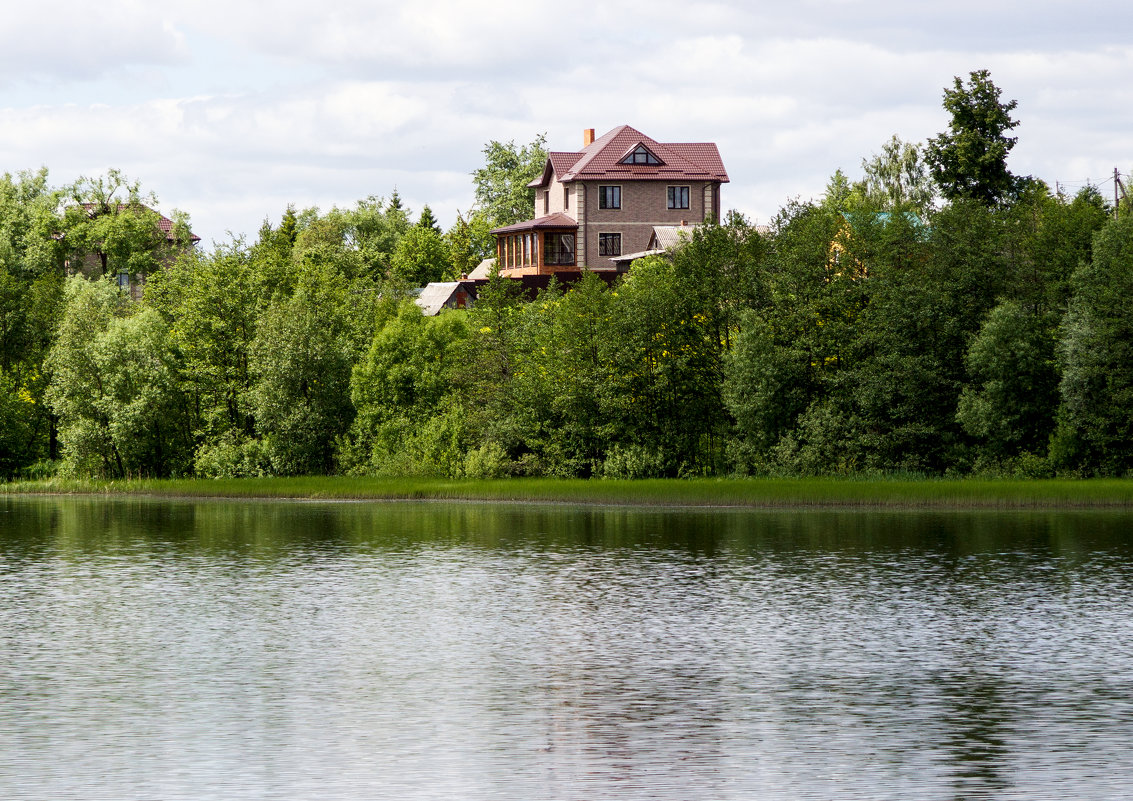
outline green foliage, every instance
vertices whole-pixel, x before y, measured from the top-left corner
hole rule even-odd
[[[1133,218],[1125,217],[1108,223],[1094,237],[1092,263],[1082,263],[1072,278],[1073,295],[1059,345],[1059,359],[1063,372],[1060,388],[1061,402],[1058,413],[1058,429],[1052,447],[1052,458],[1058,468],[1105,475],[1123,475],[1133,468],[1133,309],[1128,302],[1133,290]]]
[[[299,274],[295,291],[287,300],[274,302],[262,318],[249,354],[250,372],[255,378],[248,397],[256,420],[256,432],[265,442],[274,473],[285,475],[327,473],[335,470],[334,439],[346,432],[354,415],[348,393],[353,350],[348,322],[344,314],[345,284],[342,275],[327,265],[309,265]]]
[[[0,473],[11,473],[53,454],[53,415],[43,401],[50,373],[42,364],[53,340],[62,300],[62,279],[63,247],[58,235],[63,226],[58,210],[63,193],[48,186],[46,168],[35,173],[27,172],[0,175],[0,385],[0,430]]]
[[[72,204],[66,209],[62,235],[64,245],[72,266],[88,274],[103,275],[130,274],[131,280],[153,273],[174,254],[160,225],[160,216],[152,208],[157,202],[153,194],[143,195],[138,181],[132,181],[117,170],[110,169],[105,177],[81,178],[68,190]],[[187,230],[182,216],[182,228]]]
[[[565,293],[554,283],[533,302],[524,306],[516,316],[515,360],[509,400],[499,410],[507,415],[508,425],[498,429],[509,444],[519,472],[540,472],[563,476],[588,476],[598,471],[604,458],[605,445],[615,431],[604,413],[611,397],[605,390],[610,384],[610,321],[614,299],[603,281],[590,273]]]
[[[611,308],[608,398],[603,410],[616,434],[611,445],[644,447],[657,453],[665,475],[677,475],[722,461],[723,437],[729,424],[721,393],[724,347],[731,337],[721,337],[717,310],[706,306],[692,284],[693,277],[681,274],[674,264],[656,256],[638,261],[616,291]]]
[[[344,462],[352,471],[401,472],[458,475],[464,456],[461,415],[455,393],[455,379],[463,360],[465,339],[470,335],[464,315],[456,312],[425,319],[414,302],[403,302],[396,315],[377,332],[365,357],[354,367],[350,382],[350,397],[357,412],[343,451]]]
[[[257,333],[260,314],[277,295],[276,286],[260,282],[263,277],[250,253],[239,242],[228,246],[218,246],[213,254],[189,254],[153,277],[147,285],[146,302],[160,312],[170,324],[170,341],[182,357],[180,377],[184,390],[192,396],[197,413],[196,426],[199,438],[207,443],[235,436],[250,437],[254,432],[254,419],[249,396],[252,382],[251,349]]]
[[[865,193],[873,204],[880,208],[893,211],[912,209],[925,214],[931,209],[936,193],[935,187],[918,145],[903,142],[895,135],[882,146],[881,153],[863,161]]]
[[[12,476],[22,467],[34,461],[35,435],[34,420],[36,416],[34,400],[15,378],[0,367],[0,477],[7,478]]]
[[[63,247],[58,235],[62,228],[62,220],[58,212],[63,193],[48,186],[48,171],[44,168],[37,172],[23,171],[14,176],[6,172],[0,178],[0,268],[12,275],[22,279],[35,277],[58,271],[63,263]]]
[[[965,362],[971,379],[959,398],[957,416],[965,431],[983,443],[985,457],[993,462],[1017,456],[1022,452],[1045,452],[1052,429],[1058,394],[1058,376],[1055,364],[1055,342],[1052,320],[1033,314],[1016,301],[1005,301],[992,310],[968,349]]]
[[[494,228],[530,219],[534,208],[534,190],[526,186],[541,175],[548,157],[545,147],[545,135],[540,134],[530,144],[517,147],[514,141],[503,143],[493,140],[484,147],[485,165],[472,173],[478,208],[484,212]]]
[[[450,252],[438,230],[432,226],[423,226],[419,224],[410,229],[401,239],[393,256],[391,266],[391,277],[410,286],[422,286],[435,281],[450,280],[454,278]]]
[[[849,212],[865,202],[865,187],[864,182],[851,183],[849,179],[839,168],[830,178],[821,201],[822,208],[834,212]]]
[[[155,310],[127,305],[111,281],[91,282],[76,277],[67,281],[65,307],[57,338],[46,361],[54,376],[45,398],[59,419],[59,431],[71,473],[113,477],[174,475],[187,471],[190,437],[187,402],[177,387],[178,360],[170,344],[166,323]]]
[[[333,209],[325,215],[312,214],[297,234],[291,253],[291,276],[292,280],[303,269],[313,267],[327,267],[337,271],[349,280],[364,274],[373,279],[361,250],[355,247],[351,237],[352,225],[349,214]]]
[[[736,438],[733,444],[732,460],[745,472],[755,470],[766,461],[771,449],[783,435],[792,429],[813,398],[817,389],[812,355],[791,337],[782,337],[778,326],[755,311],[749,311],[743,321],[743,329],[730,356],[723,386],[724,401],[736,422]]]
[[[486,258],[495,256],[495,237],[490,233],[491,224],[486,214],[482,211],[475,211],[466,218],[458,211],[456,220],[445,236],[449,251],[449,257],[455,275],[468,275]]]
[[[411,287],[472,270],[492,249],[491,225],[531,216],[529,182],[543,167],[542,139],[523,149],[492,142],[477,177],[478,207],[442,235],[427,205],[414,226],[397,193],[327,212],[289,207],[276,226],[266,222],[251,246],[239,239],[204,252],[156,241],[139,187],[116,172],[72,186],[69,216],[59,216],[64,194],[47,186],[46,172],[0,177],[0,475],[50,475],[61,447],[63,473],[88,476],[195,475],[222,478],[328,473],[469,477],[686,477],[734,472],[770,475],[973,474],[1040,477],[1052,472],[1125,474],[1133,464],[1132,320],[1126,312],[1133,234],[1092,188],[1065,198],[1035,179],[1010,180],[1009,192],[985,174],[936,212],[918,148],[894,138],[867,162],[861,183],[836,172],[821,204],[788,203],[767,232],[730,213],[723,225],[705,224],[671,252],[640,261],[612,288],[592,272],[566,287],[554,282],[534,300],[497,272],[479,289],[474,307],[425,318],[411,299]],[[958,161],[977,126],[964,103],[989,116],[1011,112],[982,72],[946,99],[957,106],[957,129],[934,143]],[[137,304],[107,281],[63,280],[63,258],[79,267],[148,271],[145,297]]]
[[[229,433],[217,439],[201,445],[196,452],[194,463],[194,469],[197,475],[204,478],[251,478],[268,476],[273,474],[270,452],[263,440],[245,437],[235,433]]]
[[[1039,312],[1046,311],[1065,313],[1071,291],[1071,276],[1080,264],[1091,260],[1093,236],[1110,220],[1110,211],[1095,187],[1086,187],[1070,199],[1052,196],[1046,186],[1034,181],[1012,207],[1007,223],[1010,228],[1013,269],[1009,279],[1013,293],[1023,303]]]
[[[764,304],[743,314],[735,349],[728,355],[722,389],[723,397],[735,421],[734,435],[729,442],[729,455],[734,466],[744,473],[780,470],[778,442],[790,434],[805,411],[829,394],[853,361],[854,332],[863,304],[863,271],[872,246],[868,234],[877,233],[870,214],[861,216],[861,230],[845,241],[837,259],[832,254],[832,243],[847,228],[847,218],[825,205],[789,204],[774,221],[774,231],[766,259]]]
[[[1000,90],[991,80],[987,69],[971,72],[967,86],[956,76],[953,88],[945,90],[943,105],[951,116],[948,131],[928,140],[926,159],[944,197],[950,200],[969,199],[988,206],[1000,203],[1011,197],[1016,187],[1016,180],[1007,169],[1006,158],[1018,139],[1005,135],[1019,124],[1010,115],[1018,101],[1000,102]]]
[[[417,223],[417,227],[429,229],[433,230],[436,234],[441,234],[441,230],[430,207],[426,204],[422,209],[421,214]]]

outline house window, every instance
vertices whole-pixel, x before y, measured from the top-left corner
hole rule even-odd
[[[129,290],[130,284],[130,277],[128,271],[120,271],[117,278],[117,282],[120,290],[125,291]]]
[[[626,164],[655,165],[659,165],[663,163],[642,144],[640,144],[622,159],[621,163]]]
[[[621,186],[598,186],[599,209],[621,209]]]
[[[667,209],[689,209],[689,194],[690,188],[687,186],[669,186],[667,189]]]
[[[565,186],[563,188],[563,204],[564,210],[569,210],[569,187]]]
[[[544,256],[543,261],[544,265],[570,266],[575,264],[575,237],[573,233],[553,233],[549,232],[544,234]]]
[[[546,215],[549,213],[549,189],[542,191],[543,201],[543,214]]]
[[[599,256],[615,257],[621,255],[621,233],[599,233],[598,237],[599,245]]]

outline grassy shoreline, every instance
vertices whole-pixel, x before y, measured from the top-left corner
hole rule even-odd
[[[0,483],[0,494],[70,494],[210,499],[264,499],[370,501],[424,500],[683,507],[809,508],[820,507],[1003,509],[1074,508],[1133,508],[1133,480],[1111,479],[1077,480],[881,479],[719,479],[615,481],[548,479],[456,480],[416,478],[324,477],[289,478],[129,480],[104,481],[100,480],[57,479]]]

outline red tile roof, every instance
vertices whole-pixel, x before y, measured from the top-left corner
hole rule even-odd
[[[542,178],[532,183],[531,186],[541,186],[549,182],[551,170],[564,183],[581,180],[610,179],[645,180],[707,180],[729,182],[717,146],[713,143],[660,143],[628,125],[622,125],[608,132],[578,153],[550,153]],[[621,160],[639,145],[643,145],[663,163],[651,165],[639,164],[622,164]]]
[[[548,153],[548,159],[541,176],[528,184],[529,188],[541,187],[550,182],[552,173],[561,177],[567,171],[582,157],[582,153],[576,152],[556,152]]]
[[[172,241],[175,239],[172,232],[174,227],[173,221],[157,212],[147,206],[141,205],[142,209],[152,212],[158,216],[158,224],[162,231],[166,234],[166,238]],[[83,203],[82,206],[89,216],[94,217],[97,213],[97,208],[96,204],[90,203]],[[200,241],[200,237],[190,232],[190,242],[195,243]],[[120,203],[117,207],[117,213],[129,208],[129,204],[124,204]]]
[[[507,234],[539,229],[577,229],[578,225],[576,220],[562,213],[557,212],[549,215],[498,228],[492,229],[491,233],[496,235]]]

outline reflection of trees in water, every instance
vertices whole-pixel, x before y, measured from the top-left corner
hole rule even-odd
[[[1011,787],[1013,782],[1008,763],[1012,756],[1008,743],[1015,723],[1007,689],[994,679],[974,673],[953,675],[940,686],[943,714],[940,724],[940,746],[944,751],[956,799],[962,801]]]
[[[543,720],[549,784],[555,798],[586,792],[586,786],[635,788],[665,786],[696,786],[699,792],[711,791],[714,783],[721,778],[718,767],[727,757],[727,724],[729,713],[720,676],[706,663],[695,664],[687,655],[670,660],[602,647],[584,647],[571,651],[560,651],[555,664],[547,666],[549,680],[538,703]]]
[[[373,502],[337,503],[236,500],[187,500],[115,497],[10,498],[9,524],[19,516],[27,525],[10,527],[14,536],[38,540],[64,552],[119,547],[146,547],[146,541],[168,547],[206,550],[252,550],[267,556],[277,549],[294,556],[295,549],[351,548],[400,550],[447,545],[511,549],[560,550],[621,548],[667,550],[710,558],[742,555],[797,554],[834,554],[872,558],[884,553],[918,553],[955,556],[1013,552],[1067,556],[1114,548],[1127,551],[1128,513],[1103,511],[1018,513],[863,510],[804,510],[648,509],[629,507],[581,507],[547,504]]]

